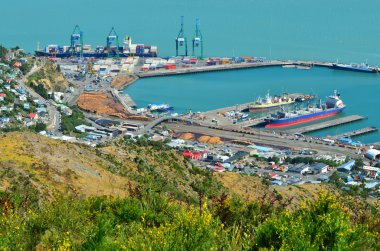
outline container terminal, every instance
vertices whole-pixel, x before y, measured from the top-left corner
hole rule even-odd
[[[88,58],[96,58],[119,57],[128,57],[132,56],[147,57],[156,57],[158,52],[157,46],[146,45],[142,44],[132,44],[132,38],[127,35],[124,39],[122,45],[120,45],[118,35],[113,27],[106,38],[106,44],[97,46],[93,50],[91,45],[84,44],[84,36],[78,25],[76,25],[70,37],[70,45],[61,46],[59,45],[47,45],[44,50],[37,49],[34,53],[38,56],[41,56],[57,58],[83,57]]]
[[[307,70],[313,67],[325,67],[337,70],[337,63],[317,61],[297,60],[268,60],[264,57],[245,56],[237,57],[204,57],[203,37],[200,27],[200,20],[196,19],[195,32],[193,39],[189,43],[192,49],[188,50],[188,43],[183,24],[184,20],[181,16],[181,28],[175,40],[176,55],[172,57],[159,57],[157,46],[138,44],[132,44],[132,39],[127,35],[120,46],[119,37],[114,28],[109,32],[104,45],[92,49],[91,45],[85,44],[83,33],[77,24],[70,37],[70,46],[48,45],[44,50],[36,49],[36,56],[49,58],[55,61],[65,70],[75,70],[84,75],[88,73],[95,75],[102,79],[119,75],[132,75],[136,82],[139,78],[166,76],[185,74],[191,74],[216,71],[234,70],[261,67],[270,67],[281,66],[285,68],[295,68],[301,70]],[[243,110],[250,111],[254,102],[240,105],[238,111],[232,107],[223,108],[203,113],[202,116],[191,118],[200,121],[201,125],[206,123],[210,126],[216,126],[220,129],[234,131],[241,129],[256,130],[250,127],[259,125],[263,122],[265,117],[247,118]],[[281,130],[283,133],[290,134],[302,133],[356,121],[362,119],[361,116],[352,116],[326,122],[319,123],[299,129]],[[128,110],[136,114],[148,112],[143,109],[131,109],[137,106],[130,96],[112,92]],[[380,68],[367,66],[349,65],[339,64],[339,70],[345,70],[377,73]],[[374,131],[373,129],[364,128],[350,133],[350,135],[360,135]],[[88,87],[85,91],[92,91]],[[235,115],[232,119],[231,114]]]

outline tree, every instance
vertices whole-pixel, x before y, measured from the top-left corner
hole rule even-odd
[[[364,164],[363,160],[361,159],[357,159],[356,158],[355,163],[353,167],[353,171],[358,171],[358,170],[363,168]]]
[[[35,131],[38,132],[40,132],[46,130],[46,124],[42,123],[37,123],[35,127]]]

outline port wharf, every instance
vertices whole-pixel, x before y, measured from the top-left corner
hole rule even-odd
[[[364,128],[352,131],[342,134],[336,135],[331,138],[336,139],[343,137],[347,137],[352,138],[358,136],[364,135],[365,134],[372,133],[378,131],[378,128],[376,127],[368,127]]]
[[[156,77],[176,75],[189,74],[209,72],[233,70],[254,68],[263,67],[282,66],[291,65],[306,66],[304,65],[311,66],[327,67],[329,68],[333,66],[333,63],[329,62],[315,61],[310,61],[288,60],[265,60],[267,61],[248,63],[224,64],[220,65],[204,66],[193,67],[181,68],[170,70],[160,70],[144,72],[138,72],[134,74],[140,78]]]
[[[365,119],[366,119],[366,117],[358,115],[350,115],[352,116],[347,116],[345,117],[327,121],[307,126],[299,128],[289,130],[285,131],[290,134],[301,133],[307,133],[324,129],[349,123],[359,121]]]

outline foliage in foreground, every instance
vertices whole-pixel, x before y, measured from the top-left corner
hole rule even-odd
[[[314,202],[309,201],[295,210],[290,211],[273,205],[273,198],[262,199],[254,203],[245,203],[224,195],[205,202],[201,195],[199,205],[184,204],[161,195],[147,191],[141,192],[138,188],[130,187],[130,198],[116,198],[95,197],[82,199],[76,198],[64,198],[45,205],[34,204],[29,198],[7,193],[1,194],[0,211],[0,248],[13,250],[42,249],[54,249],[65,250],[74,249],[107,250],[251,250],[267,249],[276,250],[318,250],[322,249],[339,250],[379,250],[379,211],[372,208],[366,208],[352,198],[346,198],[347,203],[325,192],[321,192]]]

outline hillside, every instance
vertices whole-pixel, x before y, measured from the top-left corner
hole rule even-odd
[[[170,196],[185,201],[189,199],[195,200],[198,192],[204,184],[208,184],[209,189],[208,194],[219,193],[221,186],[213,180],[208,172],[194,171],[189,163],[173,151],[168,151],[160,146],[147,146],[145,142],[141,142],[141,146],[122,140],[117,141],[104,147],[93,148],[82,145],[67,143],[50,139],[36,134],[24,132],[22,133],[10,133],[1,135],[0,154],[1,177],[0,186],[5,190],[12,187],[16,187],[21,179],[30,180],[30,187],[47,197],[52,198],[60,194],[75,194],[88,196],[99,195],[126,196],[129,185],[137,186],[143,189],[153,189],[159,192],[165,192]]]
[[[43,67],[38,71],[34,73],[30,76],[28,78],[28,85],[33,86],[35,89],[40,83],[44,87],[46,91],[64,92],[69,86],[69,83],[57,67],[57,65],[50,61],[47,61]]]
[[[31,133],[10,133],[1,135],[0,154],[1,177],[0,186],[4,189],[11,189],[17,187],[21,181],[27,182],[29,188],[43,195],[42,198],[52,198],[60,194],[73,194],[78,193],[84,195],[111,195],[126,196],[125,189],[128,179],[112,174],[104,169],[110,164],[97,156],[91,148],[57,141]]]
[[[53,140],[33,133],[19,132],[0,135],[0,249],[5,250],[277,250],[379,250],[380,232],[380,210],[378,204],[370,205],[363,200],[342,195],[318,185],[269,187],[258,178],[232,173],[215,174],[194,167],[178,153],[165,147],[162,143],[149,142],[143,137],[136,142],[122,139],[95,148]]]

